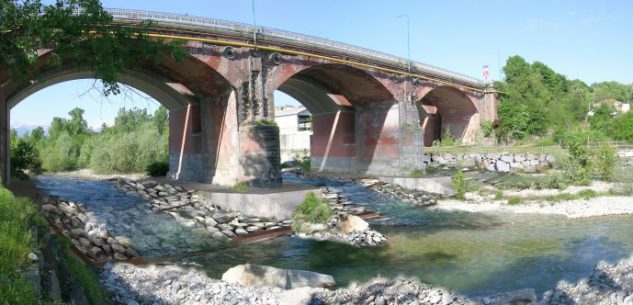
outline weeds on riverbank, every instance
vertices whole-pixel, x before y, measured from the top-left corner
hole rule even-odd
[[[30,263],[28,256],[31,251],[38,246],[36,236],[39,229],[45,223],[43,219],[38,213],[36,205],[27,198],[15,198],[9,190],[0,187],[0,301],[0,305],[27,304],[42,304],[35,292],[35,286],[24,276],[24,270]]]
[[[297,208],[293,215],[292,229],[296,232],[302,232],[301,228],[304,223],[319,224],[325,224],[329,220],[332,215],[332,210],[326,199],[319,199],[314,192],[309,192],[306,196],[304,202],[300,205]]]

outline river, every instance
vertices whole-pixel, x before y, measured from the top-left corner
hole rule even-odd
[[[329,242],[319,242],[290,238],[282,238],[231,247],[218,248],[187,237],[191,233],[182,229],[166,215],[155,215],[140,208],[145,205],[141,199],[119,192],[109,181],[85,180],[49,175],[38,178],[36,185],[44,191],[65,199],[81,202],[98,215],[104,211],[127,213],[126,209],[133,208],[141,212],[132,218],[107,217],[103,219],[122,232],[117,234],[131,234],[134,241],[144,241],[143,232],[163,236],[160,242],[174,244],[170,249],[179,253],[207,249],[203,251],[172,258],[170,262],[202,268],[212,277],[218,277],[231,266],[247,262],[286,268],[309,270],[333,275],[339,286],[345,286],[354,281],[362,282],[379,275],[393,277],[400,275],[417,277],[425,282],[447,288],[469,296],[478,296],[523,288],[535,288],[538,294],[552,288],[561,280],[575,282],[581,277],[588,275],[600,260],[615,262],[633,254],[633,216],[612,216],[570,220],[560,216],[495,213],[478,213],[452,212],[415,208],[403,203],[380,197],[358,185],[301,179],[294,176],[283,176],[286,181],[298,182],[336,187],[351,199],[381,213],[384,217],[373,222],[372,227],[390,238],[386,246],[360,249]],[[142,255],[157,256],[175,253],[159,253],[151,244],[139,251]],[[128,222],[126,227],[116,222]]]

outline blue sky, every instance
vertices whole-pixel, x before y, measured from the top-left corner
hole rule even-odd
[[[495,0],[481,1],[423,1],[327,0],[311,1],[289,0],[254,0],[257,24],[336,40],[404,57],[407,56],[406,21],[395,16],[406,14],[410,17],[411,59],[480,78],[482,65],[489,64],[492,79],[498,79],[499,57],[502,65],[509,55],[521,55],[529,61],[539,60],[571,79],[580,79],[588,83],[606,80],[633,83],[633,1],[564,1],[560,0],[510,1]],[[149,102],[141,97],[135,99],[115,97],[101,103],[101,97],[80,96],[91,85],[91,81],[62,83],[33,95],[12,110],[12,125],[48,124],[53,116],[62,116],[77,105],[85,109],[89,125],[98,127],[102,122],[111,123],[118,107],[127,106],[145,107]],[[144,1],[102,0],[105,7],[149,10],[185,14],[253,23],[251,0],[195,1],[188,0],[172,1]],[[278,105],[289,103],[288,98],[279,95]]]

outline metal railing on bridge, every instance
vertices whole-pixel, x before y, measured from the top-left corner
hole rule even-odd
[[[259,26],[255,27],[249,24],[224,20],[177,14],[135,10],[107,8],[107,10],[115,20],[131,21],[148,20],[154,21],[159,23],[202,28],[203,29],[225,32],[232,32],[245,37],[256,32],[258,37],[281,40],[289,44],[305,48],[315,48],[377,61],[397,67],[405,71],[408,66],[409,60],[396,56],[323,38],[282,30]],[[445,80],[450,80],[480,88],[485,88],[491,84],[469,76],[419,62],[411,62],[412,71],[416,71],[441,78]]]

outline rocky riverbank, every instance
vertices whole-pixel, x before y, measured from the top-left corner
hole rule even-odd
[[[225,211],[198,195],[192,190],[187,190],[180,186],[175,186],[168,184],[160,184],[152,180],[136,181],[124,179],[119,179],[115,182],[118,188],[133,196],[140,196],[150,204],[153,211],[168,214],[184,226],[200,230],[205,230],[217,239],[230,239],[262,231],[270,231],[291,226],[291,220],[266,219],[246,216],[236,211]]]
[[[81,204],[70,201],[60,200],[48,198],[42,206],[42,210],[45,216],[52,225],[66,236],[70,238],[72,244],[80,251],[92,260],[96,262],[103,262],[112,260],[123,261],[139,257],[139,255],[132,245],[131,239],[125,236],[115,236],[88,211]]]
[[[383,278],[376,278],[362,285],[353,284],[348,287],[334,290],[306,287],[286,290],[276,287],[249,287],[210,278],[200,271],[174,266],[148,266],[142,267],[122,263],[106,265],[101,271],[100,278],[104,286],[118,303],[131,305],[136,304],[368,304],[372,305],[393,304],[466,304],[477,305],[536,304],[541,305],[616,304],[633,305],[633,256],[616,264],[599,263],[592,274],[576,283],[560,282],[551,290],[546,291],[539,301],[533,289],[525,289],[509,292],[502,292],[484,297],[470,298],[436,287],[423,283],[416,279],[400,278],[391,280]],[[261,281],[273,280],[268,277]]]

